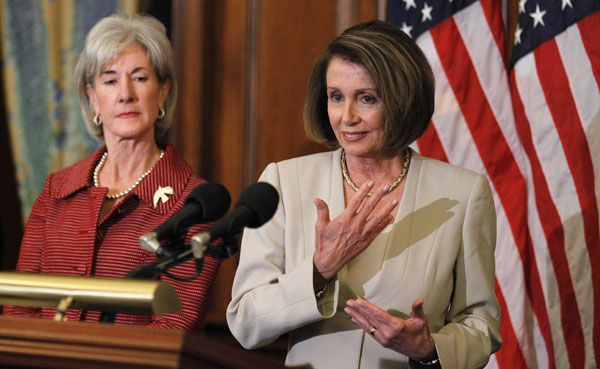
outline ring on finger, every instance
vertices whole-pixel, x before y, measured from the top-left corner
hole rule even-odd
[[[374,336],[376,331],[377,331],[377,328],[373,326],[370,330],[369,333],[372,336]]]

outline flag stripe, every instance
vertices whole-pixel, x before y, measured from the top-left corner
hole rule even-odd
[[[579,319],[583,318],[584,307],[581,303],[582,296],[581,289],[586,287],[587,283],[576,283],[581,280],[576,273],[590,268],[580,262],[586,260],[578,255],[585,252],[585,242],[583,236],[583,222],[575,188],[562,147],[560,139],[552,118],[538,74],[534,54],[530,53],[521,59],[515,68],[515,78],[512,84],[518,93],[527,120],[516,120],[519,126],[526,125],[531,131],[531,141],[536,154],[536,158],[530,157],[533,167],[539,163],[541,170],[538,176],[547,178],[547,185],[551,198],[540,200],[550,202],[544,206],[554,206],[558,214],[560,228],[556,228],[556,224],[549,223],[547,218],[540,219],[548,228],[545,232],[551,234],[564,233],[564,245],[555,238],[548,238],[548,254],[553,260],[561,301],[569,300],[561,306],[562,316],[554,315],[552,321],[560,319],[562,326],[572,331],[582,329]],[[586,340],[577,339],[578,335],[574,335],[561,330],[567,345],[566,351],[556,357],[557,360],[567,355],[571,361],[584,357]],[[564,262],[554,260],[558,248],[565,249],[567,256],[567,273],[558,272],[559,267],[564,266]],[[573,315],[567,313],[574,308],[579,308],[578,321],[572,322]],[[520,113],[521,105],[516,100],[513,107],[518,117]],[[576,285],[575,297],[570,296],[570,292]],[[540,210],[540,215],[547,217],[551,214]],[[538,197],[540,189],[535,189],[534,192]],[[526,145],[525,139],[522,145]],[[590,289],[589,295],[593,294]],[[574,278],[566,280],[567,277]]]
[[[445,149],[449,162],[458,163],[477,172],[485,173],[485,169],[479,157],[470,132],[465,122],[443,68],[429,31],[418,38],[419,45],[426,54],[436,78],[436,108],[432,121],[436,128],[439,138]],[[534,325],[533,329],[528,327],[528,320],[530,315],[530,309],[520,289],[510,289],[512,285],[522,286],[524,282],[522,266],[514,268],[522,263],[511,232],[509,222],[498,198],[497,190],[493,192],[497,215],[497,241],[495,254],[497,263],[509,265],[505,268],[495,268],[499,286],[510,293],[505,298],[507,302],[507,307],[512,324],[519,333],[517,337],[519,345],[527,350],[530,345],[526,333],[532,331],[538,335],[539,331]],[[497,355],[507,351],[501,349]],[[506,355],[512,356],[509,351]]]
[[[587,139],[587,146],[589,150],[593,168],[588,174],[594,182],[593,173],[600,173],[600,160],[592,160],[600,157],[600,96],[600,91],[596,79],[592,77],[594,67],[588,57],[588,51],[593,54],[595,50],[592,44],[587,51],[583,42],[581,28],[572,26],[555,38],[566,75],[569,81],[569,85],[579,118]],[[587,306],[596,306],[593,299],[598,294],[594,292],[592,283],[585,283],[577,290],[577,296],[583,298],[579,300],[583,322],[594,322],[594,309],[588,309]],[[576,257],[580,254],[581,261],[578,266],[579,279],[588,281],[592,280],[592,270],[596,271],[592,265],[592,260],[599,261],[592,254],[588,254],[584,240],[577,247]],[[596,366],[595,358],[598,352],[598,342],[593,329],[599,326],[587,324],[583,326],[586,345],[586,367]],[[597,191],[595,206],[597,210],[599,193]],[[595,51],[600,49],[596,42]],[[597,246],[592,246],[597,251]],[[589,204],[595,204],[592,200]]]
[[[508,79],[501,51],[491,37],[494,31],[484,32],[488,26],[485,22],[486,17],[481,13],[476,12],[481,8],[486,9],[485,5],[475,4],[454,16],[460,32],[466,45],[479,80],[498,124],[521,172],[526,174],[528,166],[526,158],[522,150],[514,124],[511,103],[508,92]],[[551,346],[551,327],[542,320],[542,327],[535,319],[531,327],[526,327],[529,315],[523,311],[513,309],[512,323],[519,327],[522,336],[519,340],[528,354],[528,359],[532,365],[541,364],[547,366],[552,356],[546,349],[546,340]],[[496,271],[497,277],[504,282],[499,284],[514,294],[514,286],[520,286],[524,284],[523,279],[518,280],[514,278],[514,264],[506,268],[502,268],[502,261]],[[517,247],[511,241],[503,240],[499,236],[497,248]],[[506,349],[498,351],[497,356],[511,356],[515,355]],[[542,249],[542,253],[533,252],[533,257],[544,262],[545,258],[541,257],[544,253]],[[499,220],[498,225],[498,232],[510,232],[509,227],[504,228]],[[499,251],[497,260],[510,261],[505,252],[503,256]],[[539,301],[545,301],[543,290],[539,294]],[[545,307],[539,306],[540,311],[547,314]],[[543,240],[543,233],[538,226],[540,236]],[[532,308],[529,304],[523,304],[526,309]],[[534,275],[541,283],[546,281]],[[503,28],[503,23],[494,25]],[[528,242],[528,245],[537,245],[537,243]],[[533,268],[532,272],[536,273],[537,268]],[[490,45],[482,48],[481,45]],[[542,334],[542,330],[547,333]]]
[[[541,332],[546,342],[551,342],[548,318],[539,275],[529,236],[526,227],[526,192],[525,181],[501,132],[481,89],[472,64],[453,19],[449,18],[430,31],[447,76],[464,116],[478,151],[507,215],[525,271],[525,286],[532,302],[532,307],[540,325]],[[451,48],[451,53],[443,49],[444,45]]]
[[[418,150],[422,155],[439,160],[446,162],[448,162],[448,159],[441,142],[436,129],[432,121],[429,126],[423,135],[417,140]]]
[[[590,259],[594,306],[600,306],[600,277],[598,247],[600,243],[599,218],[594,187],[593,166],[591,155],[583,128],[570,89],[566,88],[569,84],[555,40],[549,40],[537,48],[534,53],[540,79],[550,111],[563,146],[569,168],[575,184],[583,218],[585,240]],[[599,357],[598,339],[600,338],[600,309],[595,308],[593,316],[593,341],[596,352],[595,356]],[[545,62],[553,59],[552,63]]]
[[[498,299],[502,314],[501,323],[501,328],[500,332],[503,339],[503,345],[501,350],[496,355],[496,360],[500,369],[527,369],[528,367],[518,344],[514,330],[507,313],[508,309],[501,289],[496,279],[495,289],[496,295]],[[501,354],[501,352],[505,353],[507,354]]]
[[[487,0],[483,0],[478,3],[481,5],[486,20],[489,25],[489,32],[492,34],[498,49],[501,54],[501,61],[506,61],[507,59],[505,47],[505,29],[501,9],[502,3],[501,1]]]
[[[562,221],[554,204],[539,160],[534,147],[529,124],[518,89],[512,89],[513,97],[513,108],[515,112],[515,117],[522,144],[529,158],[532,172],[532,179],[534,183],[536,203],[542,226],[546,235],[549,254],[553,265],[560,296],[560,306],[562,313],[560,317],[564,334],[568,337],[566,341],[568,356],[572,367],[583,367],[572,365],[577,361],[577,357],[584,358],[583,349],[584,345],[579,313],[576,309],[572,319],[573,306],[577,306],[573,284],[568,266]],[[511,75],[511,83],[516,86],[514,71]],[[552,350],[552,345],[549,341],[547,349]]]
[[[495,356],[496,361],[495,366],[501,369],[527,368],[527,365],[519,347],[519,342],[516,337],[515,333],[508,314],[508,308],[497,279],[495,280],[495,289],[499,302],[502,314],[501,333],[504,343],[502,349]],[[418,150],[423,155],[447,162],[448,158],[444,150],[433,120],[424,135],[417,140]],[[487,367],[492,367],[494,363],[489,363]]]
[[[600,33],[600,12],[596,12],[580,21],[577,26],[581,29],[582,40],[588,53],[588,57],[594,67],[593,72],[596,82],[600,87],[600,49],[598,46],[598,36]]]
[[[600,64],[593,65],[588,57],[588,53],[600,52],[600,48],[597,43],[594,49],[585,46],[582,39],[582,34],[579,27],[572,26],[555,38],[558,46],[561,57],[569,82],[569,87],[572,93],[581,122],[587,138],[588,146],[591,151],[591,158],[600,157],[600,117],[600,90],[597,82],[595,78],[590,78],[594,73],[594,68],[600,69]],[[600,173],[600,160],[593,161],[594,169],[594,173]]]
[[[508,315],[508,308],[497,279],[495,281],[495,290],[500,306],[502,315],[501,326],[501,333],[504,343],[503,350],[496,354],[494,359],[496,363],[488,363],[487,369],[493,366],[502,369],[526,369],[527,365],[519,347],[518,341]],[[429,157],[448,162],[447,158],[433,121],[432,121],[426,132],[417,141],[418,149],[421,154]]]
[[[503,0],[483,0],[461,3],[432,0],[388,0],[388,16],[408,33],[412,33],[430,61],[436,80],[436,108],[429,129],[415,144],[422,154],[487,174],[491,182],[497,212],[496,290],[502,312],[503,347],[488,362],[488,368],[591,368],[600,365],[600,184],[596,178],[600,173],[600,43],[596,40],[600,30],[599,0],[520,2],[512,59],[513,71],[507,72],[506,27],[502,14],[506,6]]]
[[[527,165],[525,156],[522,150],[514,124],[511,102],[507,92],[509,88],[508,77],[502,51],[495,44],[493,33],[485,19],[484,10],[480,2],[476,2],[453,17],[470,58],[473,67],[476,73],[478,81],[490,107],[498,126],[502,132],[520,172],[525,174]],[[479,45],[490,45],[484,48]]]
[[[509,88],[506,67],[503,57],[505,50],[498,45],[499,38],[504,42],[503,36],[498,36],[495,40],[493,35],[503,35],[503,24],[500,15],[499,2],[477,2],[453,16],[481,86],[498,125],[521,173],[529,172],[526,157],[520,145],[514,122],[511,103],[508,92]],[[524,349],[528,349],[528,359],[533,362],[548,362],[545,357],[548,353],[545,347],[545,340],[550,341],[550,328],[547,324],[540,328],[539,324],[534,324],[530,335],[521,337],[520,341],[524,344]],[[525,282],[517,283],[514,279],[513,266],[502,271],[502,262],[496,272],[501,281],[500,285],[510,290],[513,284],[522,286]],[[518,326],[528,318],[519,310],[512,311],[520,316],[513,316],[513,322]],[[511,240],[503,241],[499,236],[497,248],[517,247]],[[497,10],[497,22],[491,25],[490,18],[483,12],[488,12]],[[498,232],[511,232],[509,227],[501,228],[502,223],[498,221]],[[457,147],[469,153],[476,153],[476,149],[468,150],[463,146]],[[501,350],[497,355],[512,355],[506,350]],[[491,27],[500,27],[500,32],[489,29]],[[540,301],[545,301],[543,292],[540,292]],[[541,254],[533,252],[533,256],[537,259]],[[545,338],[540,331],[545,329],[546,333]],[[465,165],[463,161],[453,161],[460,164]],[[505,254],[501,260],[508,260]],[[480,47],[480,45],[489,45],[489,47]],[[537,245],[530,242],[527,245]],[[522,328],[521,333],[527,331]],[[531,306],[526,303],[522,306]],[[526,206],[521,210],[525,212]],[[538,271],[534,267],[533,272]],[[509,274],[508,278],[503,274]],[[475,105],[480,102],[474,101]],[[542,282],[546,281],[538,278]]]
[[[436,97],[436,107],[431,122],[439,140],[441,149],[444,151],[447,161],[453,163],[460,162],[464,166],[480,173],[485,173],[484,168],[480,161],[478,155],[472,155],[476,150],[470,133],[464,122],[464,119],[446,76],[430,33],[426,32],[419,38],[418,43],[426,55],[429,62],[436,77],[435,93]]]

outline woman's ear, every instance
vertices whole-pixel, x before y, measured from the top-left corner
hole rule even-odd
[[[170,90],[170,80],[168,79],[160,86],[159,97],[159,107],[165,108],[164,107],[164,105],[167,97]]]
[[[98,111],[97,106],[97,101],[94,88],[89,84],[86,84],[86,92],[90,101],[94,108],[94,110],[97,114]]]

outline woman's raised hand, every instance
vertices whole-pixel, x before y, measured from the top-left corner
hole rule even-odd
[[[412,317],[406,320],[395,317],[364,299],[348,300],[345,312],[350,315],[352,321],[368,333],[383,346],[401,353],[413,359],[426,362],[437,358],[435,343],[430,333],[427,318],[423,308],[424,299],[420,298],[413,302],[412,307]]]
[[[396,199],[375,211],[376,206],[388,191],[389,186],[384,186],[373,192],[372,196],[367,196],[373,186],[373,182],[369,182],[362,186],[349,202],[345,210],[335,219],[330,220],[328,206],[322,199],[313,199],[317,212],[318,219],[315,225],[315,252],[313,260],[315,269],[315,277],[326,281],[334,277],[341,268],[364,250],[386,226],[392,219],[391,212],[397,204]],[[315,285],[321,284],[315,281]]]

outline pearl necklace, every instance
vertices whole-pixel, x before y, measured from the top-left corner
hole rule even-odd
[[[394,190],[400,183],[405,176],[407,172],[409,164],[411,159],[410,150],[406,149],[404,157],[405,157],[402,171],[395,181],[390,185],[388,189],[388,193]],[[342,151],[341,160],[342,174],[346,182],[355,192],[359,192],[359,186],[355,185],[351,179],[348,173],[346,163],[345,155],[345,151]],[[371,196],[372,194],[370,191],[366,196]]]
[[[141,175],[134,184],[131,185],[128,189],[113,195],[106,195],[106,199],[116,199],[121,197],[127,194],[137,187],[146,176],[151,172],[154,167],[153,166]],[[99,182],[99,173],[103,166],[106,160],[108,152],[105,152],[98,163],[94,170],[93,175],[93,181],[95,187],[100,187]],[[158,161],[164,156],[164,151],[161,151]]]

